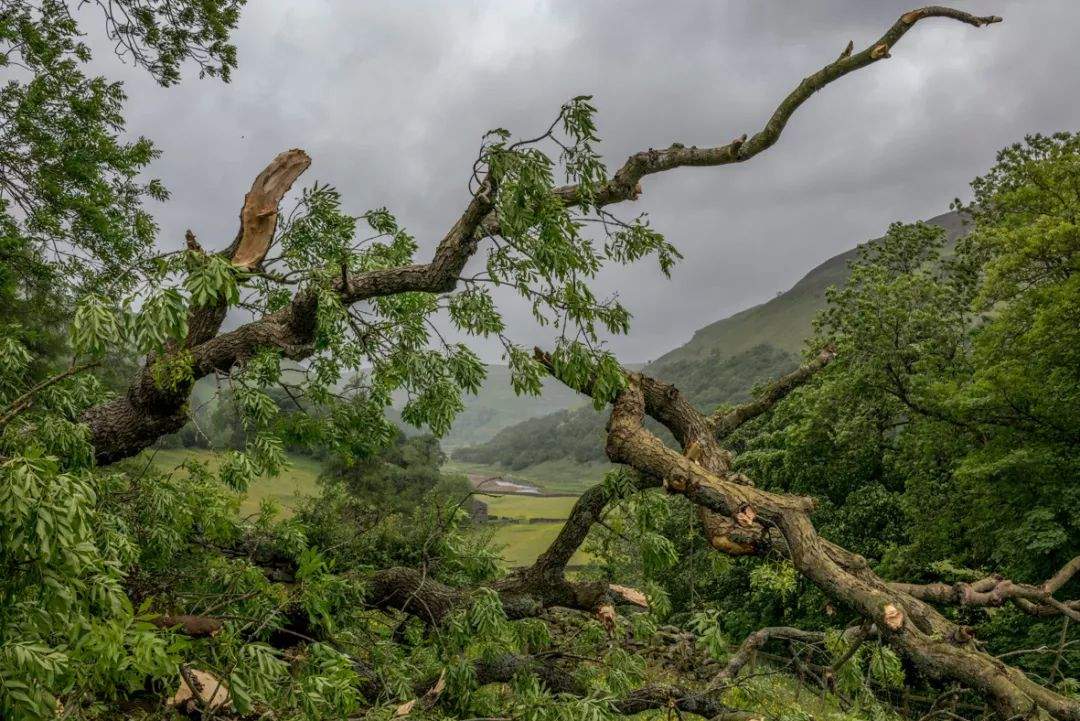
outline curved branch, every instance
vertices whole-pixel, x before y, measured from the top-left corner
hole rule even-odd
[[[89,409],[81,417],[90,429],[90,437],[98,464],[110,463],[138,453],[162,436],[178,431],[187,420],[185,406],[194,382],[216,371],[227,371],[263,348],[278,348],[287,359],[300,360],[313,354],[316,317],[316,297],[312,292],[300,291],[286,308],[225,333],[216,334],[225,315],[223,306],[212,307],[211,318],[191,324],[187,346],[192,354],[192,378],[169,392],[157,387],[151,369],[156,359],[152,356],[138,373],[124,395]],[[476,248],[475,231],[492,206],[489,184],[485,184],[480,193],[472,199],[463,215],[439,245],[431,263],[372,271],[338,279],[337,290],[348,304],[379,296],[418,291],[437,293],[452,289],[461,269]],[[200,315],[207,309],[199,309],[192,312]]]
[[[713,426],[715,435],[718,440],[723,440],[745,423],[767,412],[794,390],[809,381],[835,358],[835,351],[827,347],[811,362],[776,380],[767,387],[758,399],[738,406],[725,412],[718,412],[709,418],[709,423]]]
[[[924,584],[890,583],[889,587],[929,603],[982,607],[998,607],[1009,601],[1029,615],[1041,617],[1057,615],[1064,615],[1075,621],[1080,621],[1080,600],[1062,601],[1054,598],[1052,594],[1063,586],[1080,568],[1080,555],[1066,564],[1052,577],[1040,586],[1018,583],[995,576],[988,577],[971,583],[936,583]]]
[[[313,353],[315,302],[311,294],[301,291],[289,308],[217,337],[225,309],[216,306],[186,344],[196,357],[193,380],[166,394],[155,388],[148,367],[154,362],[152,357],[132,382],[125,396],[87,410],[82,419],[88,425],[97,460],[103,465],[137,453],[163,435],[179,430],[186,421],[185,405],[193,382],[215,370],[226,370],[266,346],[281,348],[287,358],[302,359]],[[599,206],[637,197],[640,179],[649,175],[684,166],[712,166],[746,161],[774,144],[791,116],[813,93],[846,74],[888,57],[889,51],[917,20],[933,17],[951,18],[977,27],[1001,21],[995,16],[982,17],[949,8],[930,7],[904,14],[877,42],[856,54],[846,53],[802,81],[777,107],[764,127],[747,140],[746,135],[725,145],[711,148],[689,148],[676,144],[662,150],[649,150],[633,154],[608,182],[603,183],[589,201]],[[430,263],[375,270],[338,278],[335,287],[346,305],[374,297],[410,292],[444,293],[452,291],[466,262],[475,253],[482,235],[498,233],[498,218],[493,214],[495,190],[490,179],[485,179],[462,215],[440,243]],[[256,180],[245,201],[240,234],[227,253],[244,267],[257,267],[271,243],[277,217],[276,202],[310,163],[303,151],[293,150],[280,155]],[[569,185],[554,191],[568,205],[581,205],[585,200],[578,185]]]
[[[813,632],[791,627],[767,627],[758,630],[748,635],[739,648],[731,657],[726,665],[714,678],[711,685],[715,687],[722,685],[737,677],[745,665],[750,662],[755,653],[765,646],[770,640],[779,640],[794,641],[812,644],[822,643],[826,635],[822,632]]]
[[[1063,565],[1063,567],[1042,585],[1042,589],[1048,593],[1054,593],[1059,590],[1075,576],[1080,570],[1080,556],[1076,556],[1070,561]]]
[[[664,149],[651,149],[632,154],[610,180],[603,184],[589,202],[602,206],[637,198],[641,192],[640,181],[646,176],[682,167],[716,166],[746,161],[774,145],[794,112],[816,92],[832,82],[850,73],[887,58],[899,40],[920,20],[935,17],[951,19],[977,27],[1002,22],[999,16],[979,16],[946,7],[930,6],[903,14],[878,40],[853,55],[851,45],[836,60],[803,79],[779,104],[763,128],[750,137],[743,135],[722,146],[699,148],[674,144]],[[578,185],[570,185],[559,189],[558,194],[568,206],[578,206],[586,201]]]

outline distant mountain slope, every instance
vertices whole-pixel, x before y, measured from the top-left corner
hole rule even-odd
[[[589,404],[531,419],[503,429],[487,442],[477,446],[458,449],[453,455],[454,461],[500,466],[506,469],[519,472],[537,465],[567,459],[580,463],[602,463],[606,461],[604,453],[604,428],[607,412],[598,412]],[[734,356],[722,357],[716,354],[700,360],[681,360],[665,366],[664,379],[678,381],[680,387],[696,405],[709,409],[723,402],[748,400],[752,386],[789,370],[797,364],[796,356],[766,344],[761,344]]]
[[[690,341],[660,357],[650,364],[650,369],[662,368],[675,361],[704,358],[718,351],[726,355],[735,355],[763,342],[793,354],[798,354],[810,330],[813,318],[825,303],[825,291],[829,286],[844,284],[849,274],[848,264],[857,255],[857,247],[828,260],[811,270],[789,290],[768,301],[713,323],[696,331]],[[961,234],[963,227],[958,213],[951,212],[929,219],[927,223],[945,228],[951,245]]]
[[[804,276],[791,289],[768,301],[698,329],[688,343],[667,353],[646,366],[646,372],[676,385],[702,410],[710,411],[719,405],[744,401],[751,387],[796,367],[805,339],[811,334],[813,317],[825,306],[827,287],[843,285],[849,274],[848,264],[857,256],[855,247],[822,263]],[[522,471],[540,463],[566,460],[595,462],[603,459],[603,428],[605,415],[597,413],[589,406],[535,418],[502,430],[486,443],[456,450],[454,460]],[[945,213],[926,222],[946,228],[950,247],[962,233],[961,218],[955,213]]]
[[[477,395],[464,397],[465,409],[455,420],[449,433],[441,441],[442,446],[448,450],[486,442],[501,430],[532,418],[585,404],[586,398],[558,382],[550,381],[545,383],[542,396],[515,395],[511,385],[508,367],[500,365],[489,365],[487,377]]]

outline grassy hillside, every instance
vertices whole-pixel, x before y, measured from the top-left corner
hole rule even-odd
[[[543,393],[538,397],[516,395],[511,386],[508,367],[500,365],[488,365],[488,374],[478,394],[465,397],[465,409],[455,420],[450,432],[441,442],[445,450],[483,442],[491,438],[501,429],[536,416],[545,415],[559,410],[582,405],[586,402],[584,397],[561,384],[553,381],[545,383]]]
[[[241,513],[255,513],[263,499],[273,499],[279,504],[285,517],[292,514],[292,508],[304,497],[318,494],[317,480],[322,471],[321,463],[305,456],[289,454],[290,466],[275,478],[261,478],[251,483],[247,493],[241,503]],[[163,449],[143,452],[153,455],[153,463],[159,469],[166,472],[177,468],[180,464],[193,459],[207,463],[211,470],[216,471],[222,462],[223,454],[213,451],[201,449]]]
[[[498,433],[502,429],[534,417],[546,415],[560,410],[580,406],[586,403],[586,398],[555,381],[546,382],[541,396],[517,396],[511,386],[508,366],[488,365],[487,376],[478,393],[464,397],[465,410],[456,417],[449,433],[439,441],[445,450],[484,443]],[[412,427],[402,424],[407,433],[417,432]]]
[[[828,287],[843,284],[849,275],[848,263],[856,257],[857,247],[828,260],[811,270],[789,290],[768,301],[713,323],[696,331],[690,341],[660,357],[649,366],[654,370],[681,360],[699,360],[718,352],[726,357],[743,352],[759,344],[767,344],[793,354],[798,354],[810,329],[813,318],[825,304],[825,292]],[[927,223],[945,228],[948,232],[950,245],[960,236],[962,229],[960,217],[955,213],[951,212],[929,219]]]
[[[743,402],[754,385],[776,377],[796,366],[806,338],[811,334],[813,317],[825,306],[827,288],[844,284],[849,274],[848,263],[854,259],[858,249],[852,249],[818,265],[786,292],[769,301],[700,328],[688,343],[667,353],[645,367],[648,373],[677,385],[700,408],[709,411],[721,404]],[[603,444],[605,416],[586,406],[534,418],[504,429],[484,444],[459,449],[453,456],[457,462],[483,465],[494,473],[508,471],[551,491],[552,483],[542,477],[544,467],[558,467],[560,477],[559,488],[583,490],[604,462]],[[961,235],[963,227],[958,215],[950,212],[927,221],[947,229],[950,246]]]

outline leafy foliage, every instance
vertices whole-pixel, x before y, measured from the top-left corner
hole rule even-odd
[[[573,386],[591,385],[599,409],[625,386],[623,374],[604,338],[629,331],[630,314],[615,298],[600,298],[590,286],[604,267],[654,258],[665,274],[680,255],[643,217],[621,221],[599,203],[606,179],[591,98],[573,97],[539,138],[519,140],[503,128],[484,136],[470,189],[495,207],[498,225],[459,242],[488,244],[482,269],[432,292],[354,292],[351,282],[374,270],[415,271],[419,245],[385,207],[352,216],[335,188],[314,183],[279,220],[270,259],[249,269],[197,248],[153,257],[155,226],[142,201],[167,197],[161,183],[141,179],[156,152],[149,140],[124,140],[122,87],[84,73],[91,56],[66,2],[10,2],[0,14],[1,62],[17,71],[0,92],[0,248],[7,263],[0,278],[4,331],[0,343],[0,716],[23,719],[105,719],[147,699],[154,710],[193,668],[220,681],[235,712],[286,719],[402,716],[604,720],[657,670],[620,643],[658,633],[661,622],[682,623],[696,632],[691,648],[719,660],[732,633],[764,618],[801,618],[827,625],[820,597],[782,560],[732,562],[708,551],[688,502],[641,491],[619,472],[604,482],[612,506],[588,544],[599,561],[581,574],[606,594],[612,579],[639,583],[651,606],[631,617],[608,612],[519,619],[487,535],[470,522],[468,484],[442,473],[438,442],[487,372],[468,344],[446,342],[437,323],[444,320],[466,335],[498,338],[517,393],[537,394],[545,371],[530,352],[509,336],[492,289],[510,290],[530,304],[536,323],[554,330],[551,364]],[[993,565],[1036,579],[1076,550],[1075,492],[1077,367],[1077,139],[1060,134],[1004,150],[994,171],[975,183],[974,232],[953,258],[941,258],[941,234],[923,226],[896,226],[860,259],[846,288],[832,292],[819,339],[836,342],[841,359],[819,385],[805,390],[740,437],[741,460],[767,486],[819,495],[830,535],[850,541],[884,569],[925,574]],[[219,469],[193,459],[166,473],[140,458],[98,468],[82,413],[108,399],[114,366],[144,356],[139,393],[189,419],[193,387],[212,373],[223,387],[214,410],[231,446]],[[226,80],[237,59],[228,38],[243,2],[117,0],[96,6],[118,51],[168,86],[187,62]],[[239,497],[260,477],[284,472],[290,447],[333,458],[320,495],[283,520],[270,502],[248,517],[238,514]],[[791,362],[784,353],[760,346],[712,372],[680,366],[699,405],[732,401],[727,385]],[[863,710],[884,715],[869,687],[899,688],[907,675],[893,652],[874,644],[851,655],[846,683]],[[206,358],[192,331],[240,309],[264,320],[238,361]],[[372,591],[386,576],[411,570],[447,601],[439,621],[396,612]],[[434,435],[406,438],[385,415],[402,397],[401,419]],[[36,329],[25,322],[43,302],[58,310]],[[303,322],[310,332],[294,345],[276,333]],[[990,620],[1003,634],[1021,624],[1004,615]],[[1021,632],[1043,641],[1048,628],[1028,623]],[[189,619],[213,622],[205,633],[188,628]]]

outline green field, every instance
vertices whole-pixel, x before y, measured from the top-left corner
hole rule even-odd
[[[501,554],[508,567],[512,568],[530,565],[547,548],[557,535],[562,526],[562,522],[552,522],[548,523],[526,523],[504,524],[497,526],[492,539],[497,545],[506,545],[501,550]],[[588,556],[579,550],[571,560],[571,566],[587,562]]]
[[[493,542],[502,547],[501,555],[510,568],[530,565],[552,542],[562,527],[562,521],[527,522],[531,518],[566,519],[578,498],[569,496],[551,497],[520,495],[503,495],[499,496],[482,496],[478,499],[487,504],[490,515],[516,519],[515,523],[498,523],[494,525]],[[571,566],[588,562],[588,555],[579,550],[571,560]]]
[[[276,500],[285,516],[291,515],[292,510],[302,497],[318,494],[317,480],[322,470],[321,463],[308,457],[289,454],[290,466],[275,478],[261,478],[251,483],[241,506],[242,513],[252,513],[257,511],[262,500],[268,498]],[[220,466],[223,454],[214,451],[199,449],[169,449],[154,451],[154,464],[159,470],[170,471],[182,463],[193,458],[207,463],[210,469],[216,471]]]
[[[553,497],[518,495],[480,496],[488,506],[491,515],[514,519],[521,522],[494,525],[493,542],[502,547],[502,555],[508,566],[513,567],[531,564],[556,536],[562,526],[561,522],[527,523],[529,518],[566,519],[577,497],[562,496]],[[241,513],[255,513],[263,499],[271,498],[278,502],[284,516],[288,517],[302,497],[318,494],[317,480],[323,468],[319,462],[305,456],[289,455],[290,467],[274,478],[262,478],[252,482],[241,504]],[[159,470],[168,471],[193,458],[207,463],[211,471],[219,468],[223,454],[203,449],[170,449],[154,451],[154,464]],[[587,556],[580,552],[571,560],[572,565],[587,562]],[[454,472],[465,472],[454,467]]]
[[[446,472],[467,474],[472,473],[488,476],[499,476],[509,481],[530,484],[550,493],[568,493],[579,494],[602,481],[605,473],[614,466],[606,463],[579,463],[571,459],[566,458],[555,461],[548,461],[531,466],[521,471],[510,471],[498,465],[449,461],[443,467]]]
[[[541,497],[522,495],[507,495],[493,496],[481,495],[476,498],[487,505],[489,515],[522,520],[533,518],[566,519],[577,498],[569,496]]]

